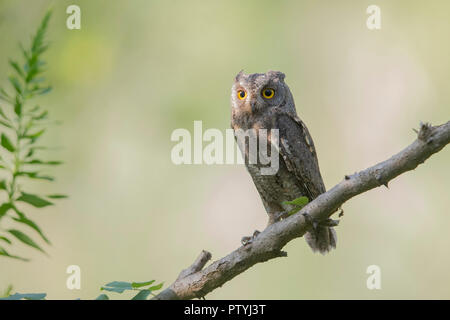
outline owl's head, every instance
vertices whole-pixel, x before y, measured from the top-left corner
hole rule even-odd
[[[242,71],[237,74],[232,89],[231,102],[233,115],[243,114],[256,116],[256,115],[264,113],[274,107],[295,109],[292,97],[289,88],[284,81],[285,76],[282,72],[276,71],[269,71],[265,73],[246,74]]]

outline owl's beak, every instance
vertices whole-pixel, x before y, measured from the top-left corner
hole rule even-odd
[[[256,113],[257,110],[256,101],[255,99],[251,99],[250,103],[251,111],[252,114]]]

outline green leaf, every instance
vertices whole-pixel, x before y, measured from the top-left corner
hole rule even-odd
[[[43,42],[45,34],[52,12],[48,11],[44,17],[33,39],[31,50],[34,53],[41,53],[44,49],[45,51],[45,47],[43,47]]]
[[[0,108],[0,116],[5,120],[9,121],[9,119],[6,115],[1,107]]]
[[[3,133],[1,135],[1,140],[0,142],[2,146],[6,149],[11,152],[13,152],[15,151],[15,147],[14,146],[8,137]]]
[[[32,109],[28,112],[33,113],[39,110],[40,108],[39,104],[38,106],[37,104],[36,106],[32,108]]]
[[[138,294],[131,299],[132,300],[147,300],[147,297],[150,295],[151,291],[151,290],[144,289],[146,290],[141,290]]]
[[[292,215],[296,213],[302,209],[309,201],[307,197],[300,197],[290,201],[286,201],[282,204],[294,206],[293,207],[288,213],[288,216]]]
[[[29,56],[28,52],[21,43],[19,43],[19,47],[21,52],[22,52],[23,56],[27,61],[30,60],[30,56]],[[26,66],[25,69],[24,67],[25,71],[27,70]]]
[[[5,203],[0,206],[0,219],[6,214],[8,210],[12,209],[14,207],[10,204],[12,203]]]
[[[50,165],[60,165],[64,163],[63,161],[46,161],[48,162],[44,162],[43,164]]]
[[[8,285],[7,289],[3,292],[2,297],[7,297],[11,295],[13,288],[14,287],[10,284],[11,285]]]
[[[41,120],[46,118],[48,114],[48,111],[44,111],[39,115],[32,118],[35,120]]]
[[[14,76],[9,76],[9,78],[8,78],[11,84],[14,88],[15,90],[18,94],[22,94],[22,88],[18,79]]]
[[[12,60],[9,60],[9,63],[12,67],[18,74],[20,77],[25,78],[25,76],[22,70],[19,66],[18,63]]]
[[[7,192],[7,185],[5,180],[1,180],[0,183],[0,190],[6,190]]]
[[[154,280],[150,280],[152,281],[142,282],[133,282],[132,285],[133,288],[138,288],[150,285],[154,283],[156,281]]]
[[[50,176],[41,176],[40,177],[39,172],[33,172],[21,171],[14,174],[17,176],[25,176],[32,179],[38,179],[52,181],[54,180],[54,178]]]
[[[304,207],[309,201],[307,197],[300,197],[290,201],[286,201],[282,203],[284,204],[298,206]]]
[[[163,287],[163,283],[160,283],[160,284],[150,287],[149,290],[154,291],[159,290]]]
[[[0,118],[0,124],[8,128],[12,129],[13,127],[8,121],[2,120]]]
[[[46,243],[50,244],[50,242],[39,227],[35,222],[29,219],[21,212],[16,208],[14,206],[13,210],[17,213],[18,217],[18,218],[15,217],[12,219],[19,223],[21,223],[27,225],[36,231]]]
[[[54,177],[50,176],[33,176],[29,178],[36,179],[51,181],[54,181]]]
[[[27,135],[24,137],[26,138],[34,140],[39,137],[44,133],[46,129],[43,129],[35,133]]]
[[[0,247],[0,256],[3,256],[11,258],[20,260],[25,261],[29,261],[29,259],[24,258],[17,256],[9,254],[4,248]]]
[[[9,244],[13,243],[7,238],[3,236],[0,236],[0,240],[1,240]]]
[[[30,161],[24,162],[25,164],[36,165],[59,165],[63,163],[62,161],[43,161],[36,159]]]
[[[32,83],[35,78],[38,74],[42,72],[43,71],[39,69],[36,64],[31,63],[31,68],[29,68],[29,70],[27,74],[27,76],[25,80],[28,83]]]
[[[23,298],[23,299],[28,300],[44,300],[47,294],[45,293],[37,293],[33,294],[22,294]]]
[[[51,92],[52,88],[53,87],[49,86],[47,87],[42,89],[37,93],[40,95],[44,95],[50,92]]]
[[[109,300],[109,298],[106,294],[102,294],[98,296],[95,300]]]
[[[290,216],[298,212],[303,208],[301,207],[294,207],[293,209],[288,212],[288,216]]]
[[[59,194],[51,194],[53,195],[49,195],[46,197],[53,199],[61,199],[68,198],[68,196],[67,195]]]
[[[2,93],[0,93],[0,100],[2,100],[9,103],[9,104],[13,104],[13,100],[10,98],[9,98]],[[0,91],[2,90],[0,87]]]
[[[101,290],[111,291],[113,292],[122,293],[126,290],[132,290],[133,288],[131,283],[127,282],[117,281],[113,281],[115,282],[111,282],[102,287],[101,286]]]
[[[41,83],[45,81],[45,78],[43,77],[39,77],[41,78],[35,78],[29,81],[30,84],[37,84]]]
[[[37,147],[33,147],[32,149],[37,150],[46,150],[51,149],[49,147],[41,146],[35,146]]]
[[[19,97],[19,95],[17,95],[14,103],[14,112],[17,114],[15,115],[21,116],[23,104]]]
[[[22,192],[21,196],[16,200],[24,202],[31,204],[35,207],[40,208],[47,206],[52,205],[54,204],[50,202],[35,195]]]
[[[10,102],[11,100],[11,96],[2,88],[0,88],[0,94],[2,95],[2,99],[7,101]]]
[[[26,156],[26,158],[28,158],[32,156],[33,156],[35,149],[33,148],[31,148],[28,152]]]
[[[41,300],[45,299],[46,295],[45,293],[32,293],[24,294],[16,293],[14,294],[9,296],[5,298],[0,298],[0,300],[23,300],[21,299],[28,300]]]
[[[19,240],[25,244],[34,248],[42,252],[46,252],[41,248],[28,236],[19,230],[13,229],[6,230]]]
[[[118,293],[122,293],[127,289],[112,287],[108,287],[104,286],[106,287],[101,287],[101,290],[109,291]]]

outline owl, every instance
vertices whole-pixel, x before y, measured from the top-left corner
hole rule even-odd
[[[278,153],[278,170],[272,174],[262,174],[261,168],[265,165],[258,161],[251,163],[249,159],[249,144],[238,144],[245,160],[247,170],[251,176],[268,215],[268,226],[286,217],[292,207],[285,203],[300,197],[306,197],[311,201],[326,191],[319,168],[318,160],[313,141],[306,126],[297,114],[292,94],[288,86],[284,81],[285,76],[282,72],[272,71],[265,73],[245,74],[241,71],[235,78],[231,95],[231,125],[234,132],[250,130],[257,133],[264,129],[267,133],[267,145],[273,140],[270,129],[278,129],[278,147],[274,150]],[[336,247],[337,240],[335,231],[328,223],[314,222],[314,227],[304,236],[307,242],[314,252],[326,253]],[[261,144],[257,144],[259,149]]]

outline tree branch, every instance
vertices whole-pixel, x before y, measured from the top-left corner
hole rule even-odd
[[[433,127],[427,124],[421,124],[417,139],[406,148],[387,160],[379,163],[374,166],[354,174],[345,176],[344,180],[306,205],[300,212],[268,227],[251,243],[237,249],[221,259],[216,261],[202,270],[205,264],[210,260],[211,256],[209,252],[203,251],[192,266],[182,271],[174,283],[152,299],[185,299],[200,298],[217,288],[254,265],[275,258],[288,255],[282,249],[289,241],[302,236],[311,228],[309,219],[305,219],[303,214],[308,213],[312,218],[321,220],[329,217],[350,198],[374,188],[383,185],[387,186],[389,181],[401,174],[414,169],[433,154],[438,152],[450,142],[450,121],[442,125]]]

